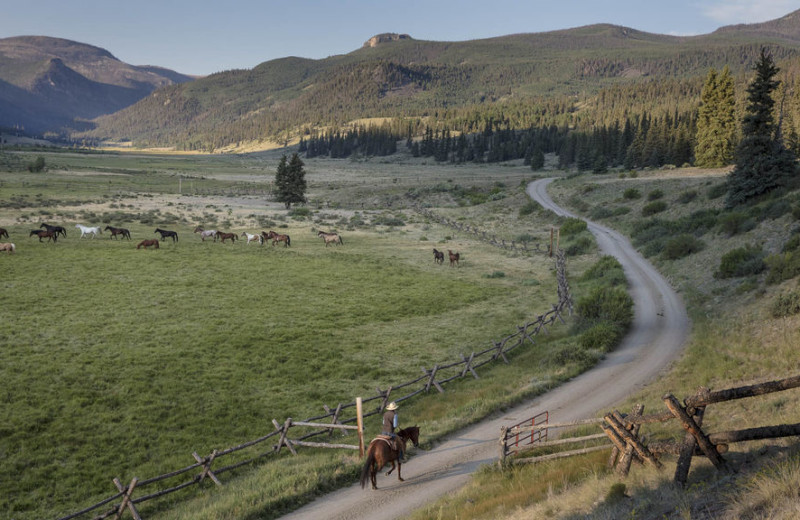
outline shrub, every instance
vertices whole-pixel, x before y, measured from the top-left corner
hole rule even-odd
[[[503,278],[506,276],[504,272],[500,271],[495,271],[490,274],[483,276],[486,278],[492,279]]]
[[[518,213],[520,217],[530,215],[540,206],[536,202],[531,200],[525,204],[519,209]]]
[[[576,310],[580,322],[593,324],[604,321],[608,321],[620,327],[623,331],[627,330],[633,318],[633,300],[623,288],[606,286],[593,289],[589,294],[577,301]]]
[[[764,262],[764,253],[759,247],[753,246],[747,246],[734,249],[722,256],[718,270],[714,273],[714,277],[719,279],[741,277],[760,273],[764,270],[766,266]]]
[[[769,271],[766,279],[767,283],[776,283],[793,278],[800,273],[800,254],[790,252],[767,256],[764,261]]]
[[[583,231],[587,230],[587,223],[583,220],[576,218],[571,217],[567,218],[560,228],[560,233],[565,236],[575,235]]]
[[[654,201],[660,199],[664,197],[664,193],[661,189],[656,189],[649,192],[647,198],[648,201]]]
[[[702,241],[690,234],[681,234],[670,238],[665,242],[663,252],[663,257],[668,260],[676,260],[697,252],[704,248],[704,244]]]
[[[711,187],[707,190],[706,195],[709,200],[713,200],[723,196],[727,193],[728,189],[727,182],[722,183],[718,184]]]
[[[776,318],[791,316],[800,313],[800,293],[793,291],[786,294],[779,295],[772,304],[771,311],[772,316]]]
[[[797,250],[800,246],[800,235],[793,235],[784,245],[781,252],[791,252]]]
[[[623,198],[625,199],[632,200],[637,199],[641,197],[641,194],[638,189],[634,188],[627,188],[623,193]]]
[[[583,333],[579,338],[580,346],[586,349],[591,349],[600,350],[604,352],[610,351],[617,343],[622,336],[622,331],[611,322],[601,322],[594,325]]]
[[[686,204],[692,201],[697,197],[698,193],[694,190],[682,192],[678,197],[676,201],[682,204]]]
[[[590,237],[582,236],[567,244],[564,249],[565,253],[569,256],[574,256],[587,253],[590,251],[594,243]]]
[[[718,220],[719,227],[722,232],[728,236],[733,236],[737,234],[752,230],[756,225],[755,220],[740,212],[730,212],[720,216]]]
[[[604,255],[599,260],[583,273],[580,279],[584,281],[601,280],[607,285],[612,286],[627,286],[627,281],[622,266],[616,258],[608,255]]]
[[[642,216],[651,216],[657,213],[665,211],[667,208],[667,203],[661,200],[657,200],[646,205],[642,208]]]
[[[311,209],[306,207],[296,207],[291,209],[288,213],[289,216],[296,217],[307,217],[311,215]]]

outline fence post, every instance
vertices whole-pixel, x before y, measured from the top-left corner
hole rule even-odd
[[[135,520],[142,520],[132,501],[131,496],[138,482],[138,478],[134,477],[131,481],[127,489],[124,488],[118,478],[114,478],[113,481],[118,490],[124,493],[123,499],[116,512],[115,519],[119,520],[126,507],[129,509],[132,515]]]
[[[505,461],[506,455],[506,446],[507,426],[501,426],[500,436],[499,441],[499,465],[501,469]]]
[[[364,444],[363,410],[362,399],[361,397],[356,397],[356,408],[357,422],[359,445],[359,449],[360,457],[363,458],[365,453]]]

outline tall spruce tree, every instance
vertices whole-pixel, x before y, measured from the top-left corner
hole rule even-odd
[[[713,67],[708,73],[701,95],[701,105],[698,112],[695,153],[695,166],[707,168],[721,167],[733,162],[734,156],[736,131],[734,82],[727,65],[719,75]]]
[[[735,168],[728,176],[728,190],[726,205],[732,207],[739,205],[780,186],[796,172],[795,156],[783,145],[778,127],[774,120],[774,108],[775,102],[772,95],[780,83],[775,77],[779,71],[766,49],[762,48],[760,57],[754,68],[756,76],[748,88],[748,105],[742,123],[742,138],[736,149]]]
[[[292,203],[303,203],[306,201],[305,194],[307,188],[307,184],[305,178],[304,164],[297,153],[294,153],[288,163],[285,154],[281,159],[277,168],[275,178],[275,194],[276,200],[285,204],[286,209],[290,209]]]

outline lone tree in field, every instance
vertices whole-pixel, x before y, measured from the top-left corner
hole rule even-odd
[[[307,188],[307,184],[305,178],[304,164],[297,153],[294,153],[288,163],[285,154],[281,159],[276,171],[275,182],[275,190],[276,200],[285,204],[286,209],[290,209],[292,203],[302,203],[306,202],[305,193]]]
[[[702,103],[698,112],[695,153],[695,166],[707,168],[721,167],[733,163],[734,157],[736,132],[735,99],[734,82],[727,65],[720,74],[713,67],[707,75],[701,96]]]
[[[757,75],[748,88],[748,105],[742,123],[742,139],[736,149],[734,170],[729,174],[726,205],[731,208],[768,192],[784,184],[796,172],[795,157],[784,145],[780,133],[780,126],[774,122],[774,109],[775,101],[772,96],[780,82],[774,79],[779,70],[774,64],[772,57],[762,48],[760,57],[754,68]]]

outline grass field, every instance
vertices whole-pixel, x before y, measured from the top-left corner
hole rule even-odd
[[[188,465],[192,450],[202,454],[250,440],[272,431],[271,419],[313,417],[329,406],[417,377],[420,369],[481,349],[547,308],[557,299],[551,260],[513,255],[430,224],[397,203],[392,209],[365,210],[352,199],[364,191],[377,201],[395,200],[413,183],[372,181],[364,163],[335,178],[360,185],[356,195],[346,186],[334,190],[323,164],[309,165],[310,195],[320,202],[297,215],[256,197],[227,195],[224,191],[246,183],[267,187],[272,166],[264,156],[209,158],[63,154],[46,154],[50,171],[42,175],[13,172],[0,176],[0,201],[17,201],[0,206],[0,225],[8,229],[18,252],[0,257],[3,278],[0,302],[4,324],[0,333],[0,377],[3,381],[0,450],[10,478],[0,480],[0,509],[18,520],[71,513],[113,492],[111,479],[147,478]],[[548,359],[542,351],[521,355],[519,366],[498,368],[474,387],[458,384],[445,402],[426,401],[406,412],[425,424],[427,435],[439,435],[582,370],[587,360]],[[189,506],[189,518],[236,518],[242,493],[255,502],[251,511],[278,511],[351,476],[340,455],[312,454],[239,477],[244,486],[212,508]],[[510,229],[525,198],[520,193],[523,168],[490,173],[477,187],[503,193],[469,218],[500,233]],[[272,227],[292,236],[292,248],[205,242],[191,232],[195,224],[218,225],[238,233]],[[461,172],[470,184],[480,177],[478,169],[432,168],[416,163],[406,177],[419,185],[457,183]],[[134,241],[80,238],[74,224],[128,226]],[[27,236],[42,221],[66,226],[69,236],[52,245]],[[155,226],[179,231],[180,242],[162,242],[160,250],[136,250],[136,242],[154,236]],[[433,265],[432,247],[459,249],[466,257],[460,269]],[[325,248],[314,231],[322,226],[341,230],[345,246]],[[176,175],[206,183],[212,194],[177,193]],[[288,468],[306,464],[321,476],[298,485]],[[544,237],[549,216],[532,215],[519,224]],[[458,207],[464,190],[445,190],[445,206]],[[591,261],[592,255],[576,258],[570,269],[577,274]],[[322,192],[336,194],[332,208],[322,204]],[[264,494],[266,474],[278,491]],[[149,512],[154,513],[170,505],[168,500]],[[334,162],[332,168],[346,169],[347,163]],[[402,221],[387,225],[387,215]]]

